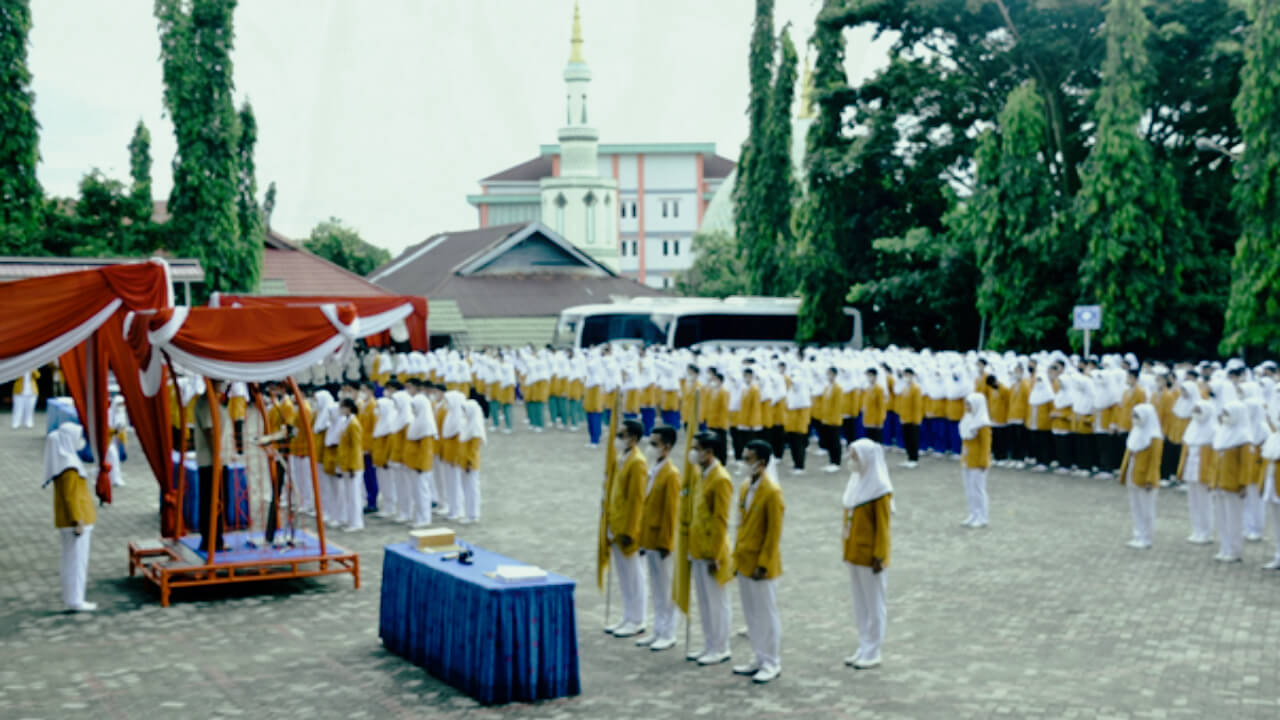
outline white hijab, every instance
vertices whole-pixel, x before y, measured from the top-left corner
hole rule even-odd
[[[971,393],[966,399],[965,412],[959,423],[959,430],[963,439],[972,439],[977,436],[979,430],[983,427],[989,427],[992,423],[989,416],[986,397],[979,393]]]
[[[1145,402],[1136,406],[1132,413],[1132,428],[1126,441],[1126,446],[1129,451],[1135,453],[1147,449],[1155,439],[1163,437],[1158,416],[1153,405]]]
[[[1031,406],[1038,406],[1052,401],[1054,396],[1052,384],[1047,375],[1040,373],[1035,377],[1032,390],[1027,403]]]
[[[466,403],[466,397],[459,391],[449,391],[444,394],[444,400],[446,412],[440,432],[440,437],[447,438],[459,436],[463,428],[462,406]]]
[[[845,508],[852,509],[894,492],[885,460],[883,446],[867,438],[859,438],[850,447],[850,451],[857,456],[862,471],[850,474],[841,502]]]
[[[1197,403],[1201,398],[1198,384],[1194,381],[1187,380],[1181,383],[1178,397],[1172,409],[1173,414],[1179,418],[1185,419],[1191,417],[1193,411]]]
[[[396,413],[393,420],[391,432],[398,432],[408,427],[411,423],[413,419],[413,413],[411,403],[411,397],[407,391],[399,390],[392,394],[392,400],[395,406]]]
[[[342,416],[339,405],[335,404],[329,409],[330,420],[324,436],[324,445],[327,447],[336,446],[340,443],[342,434],[344,433],[351,420],[351,416]]]
[[[1226,416],[1225,422],[1221,423],[1214,436],[1213,447],[1215,451],[1223,451],[1249,443],[1248,410],[1244,404],[1239,402],[1230,402],[1225,404],[1223,411]]]
[[[73,469],[83,478],[85,471],[78,452],[86,443],[82,426],[76,423],[66,422],[47,435],[44,453],[44,475],[42,488],[67,469]]]
[[[1275,461],[1280,460],[1280,432],[1272,432],[1267,437],[1261,448],[1261,455],[1264,460],[1271,461]]]
[[[1191,419],[1183,435],[1183,445],[1207,445],[1212,443],[1217,429],[1217,420],[1212,403],[1207,400],[1198,400],[1192,412]]]
[[[435,416],[429,399],[424,393],[413,397],[411,403],[414,416],[407,433],[407,439],[413,441],[421,440],[426,437],[437,437],[438,433],[435,420]]]
[[[316,433],[326,432],[330,427],[332,420],[331,410],[336,404],[332,395],[326,390],[320,390],[315,395],[315,406],[312,431]]]
[[[373,430],[373,437],[377,438],[384,437],[394,432],[393,428],[397,413],[395,403],[388,397],[384,397],[376,399],[375,406],[375,426]]]
[[[1262,445],[1271,433],[1267,418],[1264,404],[1258,399],[1250,399],[1245,404],[1248,414],[1247,422],[1249,442],[1255,445]]]
[[[483,445],[487,440],[484,413],[478,402],[474,400],[468,399],[462,405],[463,422],[459,434],[459,441],[465,442],[478,437]]]

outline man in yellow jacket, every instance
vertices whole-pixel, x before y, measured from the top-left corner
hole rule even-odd
[[[745,458],[751,473],[750,483],[744,484],[739,494],[740,521],[734,547],[733,558],[744,613],[754,656],[751,662],[733,667],[734,674],[751,675],[754,682],[761,684],[771,681],[781,673],[780,651],[781,625],[776,602],[776,580],[782,573],[780,542],[785,508],[781,488],[766,472],[772,449],[768,442],[755,438],[746,445]]]
[[[729,597],[724,586],[733,576],[727,534],[730,503],[732,499],[732,480],[718,458],[724,453],[722,440],[714,433],[704,432],[695,436],[689,459],[702,470],[702,480],[692,502],[692,517],[689,533],[689,555],[705,645],[702,652],[691,653],[686,657],[703,666],[725,662],[730,659],[729,630],[732,617]]]
[[[606,508],[607,536],[610,544],[612,563],[617,570],[623,605],[623,615],[619,623],[605,629],[618,638],[631,637],[643,633],[646,614],[645,580],[639,552],[648,470],[647,463],[639,446],[643,433],[643,425],[637,420],[625,420],[618,432],[618,440],[622,445],[622,460],[618,466],[617,474],[609,484],[610,490]]]
[[[653,633],[637,641],[637,646],[649,646],[652,651],[663,651],[676,645],[676,611],[672,589],[674,559],[671,553],[675,547],[675,531],[682,481],[680,472],[669,456],[676,442],[676,430],[670,426],[658,425],[649,436],[655,459],[648,476],[644,505],[640,545],[645,556],[652,596],[654,615]]]

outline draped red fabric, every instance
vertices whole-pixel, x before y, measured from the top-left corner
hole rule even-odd
[[[181,328],[169,343],[177,349],[198,357],[229,362],[258,363],[274,362],[302,355],[333,338],[338,331],[319,306],[301,306],[289,308],[265,307],[192,308]],[[151,332],[159,331],[172,317],[173,310],[162,310],[149,317],[147,325]],[[344,325],[350,325],[356,318],[356,311],[351,305],[337,305],[337,319]]]
[[[282,307],[328,303],[349,304],[355,307],[358,317],[368,317],[380,314],[400,306],[407,302],[413,305],[413,312],[404,320],[409,333],[409,343],[413,350],[428,351],[428,304],[426,298],[419,296],[289,296],[263,296],[220,294],[219,299],[220,307],[232,307],[238,305],[244,307]],[[367,336],[370,345],[380,346],[389,342],[389,334],[385,331],[373,336]]]
[[[105,357],[97,351],[97,332],[88,339],[60,357],[60,362],[68,389],[72,396],[86,438],[100,469],[94,481],[95,492],[101,503],[108,504],[113,500],[109,473],[110,467],[106,460],[106,449],[111,437],[107,427],[107,413],[109,401],[107,397],[107,363]]]
[[[141,310],[165,307],[168,303],[169,291],[165,268],[155,262],[142,262],[67,273],[0,284],[0,349],[0,361],[35,350],[85,325],[117,298],[122,301],[121,310]],[[31,366],[37,366],[55,360],[55,352],[51,357],[37,359]],[[18,375],[32,368],[25,367],[17,371]],[[13,378],[0,377],[0,381]]]

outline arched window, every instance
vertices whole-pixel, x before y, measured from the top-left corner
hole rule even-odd
[[[583,94],[582,97],[581,120],[582,124],[586,125],[587,121],[587,98],[586,94]]]
[[[572,121],[571,120],[571,96],[566,94],[566,125],[570,125]]]
[[[562,235],[565,230],[565,208],[567,201],[562,193],[556,196],[554,203],[556,207],[556,231]]]
[[[595,230],[595,212],[596,196],[589,190],[584,197],[586,228],[586,242],[589,246],[595,244],[596,233]]]

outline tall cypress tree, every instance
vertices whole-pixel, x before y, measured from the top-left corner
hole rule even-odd
[[[173,166],[174,185],[170,200],[172,251],[202,260],[207,291],[250,291],[256,289],[256,269],[261,247],[247,247],[241,238],[237,216],[237,186],[236,115],[232,97],[233,13],[237,0],[156,0],[155,13],[160,30],[165,106],[174,124],[177,150]]]
[[[748,136],[741,149],[734,192],[735,233],[741,251],[745,257],[753,292],[759,292],[758,274],[771,266],[773,237],[765,227],[765,207],[768,201],[759,166],[767,144],[768,120],[772,86],[774,57],[773,14],[773,0],[757,0],[749,58],[750,95],[748,109]]]
[[[129,144],[131,185],[130,198],[133,206],[130,216],[137,222],[150,222],[153,212],[152,181],[151,177],[152,159],[150,150],[151,142],[150,132],[140,119],[135,128],[134,134]]]
[[[1066,322],[1075,293],[1076,278],[1069,258],[1062,249],[1063,239],[1058,227],[1058,204],[1053,178],[1046,164],[1048,131],[1044,102],[1033,79],[1026,81],[1010,93],[998,119],[999,139],[988,133],[981,141],[976,159],[978,186],[967,207],[976,222],[968,225],[983,277],[977,293],[978,308],[988,321],[990,347],[1027,350],[1060,345],[1065,339]]]
[[[845,253],[850,225],[846,173],[849,142],[842,136],[843,117],[850,95],[844,64],[843,28],[836,16],[844,4],[840,0],[826,0],[818,16],[812,42],[816,50],[814,78],[817,115],[808,133],[806,156],[807,192],[798,212],[801,238],[798,249],[798,266],[802,299],[798,319],[797,338],[798,342],[833,342],[838,341],[843,320],[841,309],[851,283]]]
[[[38,138],[38,124],[34,115],[34,94],[31,88],[31,74],[27,66],[27,48],[31,22],[29,0],[0,0],[0,125],[3,129],[0,133],[0,255],[27,255],[39,253],[38,224],[42,201],[42,191],[37,179],[36,168],[39,159]]]
[[[791,109],[793,104],[797,74],[797,52],[785,27],[781,35],[780,57],[770,99],[763,146],[756,154],[754,176],[760,203],[758,215],[759,224],[754,237],[761,243],[754,254],[754,261],[748,265],[753,290],[763,296],[788,296],[795,288],[795,276],[791,271],[794,242],[791,225],[792,214],[797,187],[790,158],[792,135]]]
[[[1077,223],[1087,251],[1081,269],[1081,298],[1103,306],[1104,318],[1100,341],[1114,349],[1151,347],[1167,339],[1168,323],[1160,323],[1160,309],[1169,307],[1178,286],[1176,247],[1166,247],[1166,232],[1177,220],[1177,190],[1169,174],[1154,163],[1151,148],[1138,130],[1151,77],[1146,45],[1152,27],[1143,10],[1147,0],[1111,0],[1107,7],[1105,25],[1107,51],[1095,113],[1095,143],[1083,168],[1081,188],[1077,196]]]
[[[265,232],[263,217],[256,196],[256,186],[254,152],[257,140],[256,120],[250,105],[247,100],[242,106],[238,114],[237,161],[237,217],[241,244],[247,260],[245,267],[251,276],[243,280],[242,285],[256,289],[261,270],[261,252]],[[250,248],[256,248],[258,252],[248,253]]]
[[[1255,0],[1245,48],[1245,65],[1242,71],[1242,86],[1234,104],[1235,114],[1243,135],[1244,151],[1237,163],[1237,180],[1233,192],[1233,205],[1242,226],[1232,266],[1232,282],[1222,349],[1225,353],[1257,348],[1272,353],[1280,351],[1280,112],[1280,72],[1280,0]]]

